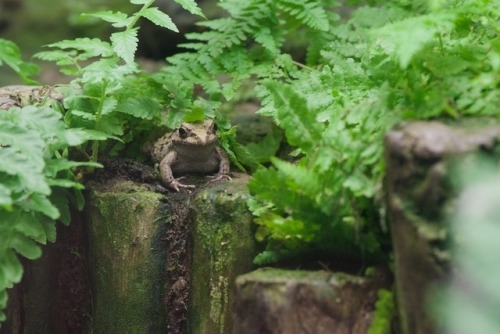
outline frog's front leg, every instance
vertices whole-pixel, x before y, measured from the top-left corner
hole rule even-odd
[[[180,188],[195,188],[195,185],[188,185],[180,183],[178,180],[174,178],[173,173],[171,168],[172,164],[176,162],[177,156],[177,152],[171,151],[162,159],[159,166],[160,172],[161,182],[167,187],[178,192]]]
[[[219,170],[217,174],[212,176],[208,176],[211,178],[211,181],[221,180],[222,179],[226,179],[230,180],[232,178],[229,176],[230,168],[230,162],[227,153],[221,148],[217,146],[216,149],[217,157],[219,161]]]

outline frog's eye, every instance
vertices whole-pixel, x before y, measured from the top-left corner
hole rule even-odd
[[[189,131],[182,127],[181,126],[178,130],[179,136],[183,139],[187,138],[189,134]]]

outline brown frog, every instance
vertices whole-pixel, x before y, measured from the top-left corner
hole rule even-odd
[[[178,182],[183,177],[174,178],[176,176],[191,173],[198,173],[202,174],[217,173],[211,177],[213,181],[225,178],[229,179],[229,160],[227,155],[217,143],[218,139],[216,124],[213,120],[208,120],[198,123],[183,123],[178,129],[159,138],[154,145],[151,151],[152,158],[159,163],[159,167],[162,185],[179,192],[179,188],[194,188],[194,185],[185,184]]]

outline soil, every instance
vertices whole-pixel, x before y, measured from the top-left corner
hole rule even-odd
[[[167,323],[168,333],[177,334],[187,333],[187,314],[189,298],[189,288],[190,284],[189,280],[190,260],[187,252],[189,245],[188,235],[189,231],[189,210],[187,205],[190,195],[186,192],[173,194],[170,198],[171,202],[171,208],[172,220],[165,236],[167,251],[166,271],[165,273],[167,278],[166,289],[165,307],[167,316]]]

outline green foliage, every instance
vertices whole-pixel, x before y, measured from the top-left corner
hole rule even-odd
[[[0,38],[0,65],[1,67],[4,63],[17,73],[25,83],[30,84],[36,83],[37,82],[31,78],[37,74],[38,74],[39,70],[38,66],[30,62],[26,62],[22,60],[20,51],[18,47],[14,42]]]
[[[182,118],[173,119],[174,113],[169,113],[168,118],[163,107],[171,102],[164,93],[162,85],[155,77],[142,73],[135,61],[135,54],[138,43],[138,28],[134,26],[141,17],[146,19],[157,25],[174,31],[178,31],[170,17],[155,7],[151,7],[154,1],[135,1],[131,4],[143,5],[138,11],[130,15],[121,12],[103,11],[84,15],[95,17],[110,23],[114,27],[122,30],[111,34],[109,42],[94,38],[80,38],[73,40],[66,40],[48,45],[55,50],[40,52],[34,56],[44,60],[53,61],[60,66],[63,73],[77,76],[67,88],[63,88],[65,109],[64,121],[72,127],[81,127],[102,133],[118,142],[101,144],[97,140],[81,148],[82,153],[89,156],[91,161],[97,162],[100,151],[115,154],[136,138],[142,135],[146,129],[150,130],[152,123],[162,126],[174,127]],[[178,1],[191,12],[201,13],[193,1]],[[138,154],[139,147],[137,145],[129,154]]]
[[[167,125],[173,121],[165,116],[164,106],[177,101],[166,97],[162,83],[153,76],[142,73],[134,59],[138,43],[136,22],[142,17],[162,27],[177,31],[171,19],[155,7],[151,7],[153,0],[131,0],[132,4],[142,5],[138,11],[130,15],[119,12],[103,11],[88,15],[109,22],[112,26],[121,30],[112,34],[109,42],[94,38],[82,38],[61,41],[48,46],[53,50],[37,53],[36,58],[57,63],[63,73],[76,77],[70,84],[60,88],[64,96],[64,109],[45,105],[34,105],[0,112],[0,240],[0,322],[6,318],[1,311],[7,304],[7,288],[20,281],[23,269],[17,255],[36,260],[41,254],[40,244],[56,241],[56,220],[66,224],[70,222],[69,206],[73,205],[79,209],[83,207],[83,198],[79,192],[83,187],[75,176],[76,168],[87,167],[91,170],[101,165],[97,163],[100,151],[115,155],[138,135],[151,130],[153,122],[158,126]],[[4,62],[26,80],[34,73],[35,66],[21,61],[19,49],[11,42],[0,39],[0,65]],[[191,12],[202,14],[193,0],[177,0],[181,5]],[[81,154],[71,154],[84,161],[73,161],[68,158],[70,146]],[[197,118],[196,109],[189,116],[193,119]],[[128,151],[137,154],[139,146]],[[201,103],[191,103],[197,107]]]
[[[244,81],[255,76],[262,77],[281,77],[283,72],[292,69],[293,62],[289,55],[280,52],[287,35],[296,32],[301,25],[312,28],[312,32],[318,33],[328,29],[331,19],[329,14],[319,1],[261,0],[246,1],[228,0],[219,4],[230,16],[202,22],[198,24],[208,30],[198,33],[190,33],[185,36],[191,41],[182,46],[193,52],[189,52],[177,54],[167,59],[172,65],[165,69],[170,79],[174,78],[176,82],[183,82],[185,89],[190,90],[194,84],[201,85],[212,100],[224,98],[228,100],[233,98],[236,91]],[[222,81],[220,75],[228,76]],[[335,3],[335,1],[323,1]]]
[[[378,299],[375,306],[375,312],[367,334],[391,334],[391,324],[393,320],[395,314],[395,310],[394,297],[392,292],[383,288],[378,291]]]
[[[87,140],[66,141],[67,146],[77,146],[84,159],[96,162],[100,153],[116,154],[128,145],[128,154],[137,155],[139,145],[151,130],[151,124],[173,128],[183,121],[197,121],[207,117],[216,119],[220,127],[221,142],[234,163],[241,168],[245,164],[256,170],[249,184],[252,197],[248,203],[258,223],[257,239],[267,242],[267,249],[255,260],[259,263],[275,262],[283,257],[312,252],[316,255],[372,260],[383,257],[388,236],[381,216],[384,133],[396,122],[406,119],[453,118],[486,115],[497,117],[499,100],[498,77],[500,66],[500,7],[492,0],[435,0],[347,1],[354,6],[345,19],[335,12],[341,1],[329,0],[226,0],[219,3],[227,16],[199,22],[200,32],[187,34],[186,51],[168,58],[169,65],[154,75],[143,74],[135,60],[138,38],[137,20],[144,18],[161,27],[177,30],[171,19],[152,5],[154,0],[130,0],[140,8],[131,15],[120,12],[104,11],[86,15],[109,22],[116,30],[108,40],[84,38],[50,44],[51,50],[38,53],[37,58],[58,63],[63,73],[77,77],[64,90],[65,98],[62,119],[69,129],[77,129]],[[295,150],[287,161],[272,157],[279,145],[280,135],[270,134],[260,143],[243,147],[235,142],[235,130],[218,110],[222,104],[238,98],[239,89],[249,81],[256,87],[253,97],[261,103],[259,114],[270,117],[282,128],[287,141]],[[28,176],[21,167],[16,175],[18,181],[0,185],[0,204],[9,213],[16,205],[11,185],[36,189],[23,212],[53,219],[62,212],[56,201],[47,203],[56,193],[53,189],[76,185],[71,178],[49,182],[43,168]],[[17,48],[0,41],[0,59],[22,75],[31,73],[23,67]],[[10,269],[4,276],[13,282],[19,279],[19,267],[11,255],[5,255]],[[10,128],[18,137],[18,152],[30,152],[21,144],[29,139],[42,146],[43,142]],[[38,256],[37,251],[21,242],[9,248],[29,257]],[[175,0],[185,9],[196,15],[203,15],[193,0]],[[34,228],[26,234],[35,240],[51,240],[48,233],[45,238]],[[303,54],[298,56],[287,52],[298,40]],[[11,158],[8,164],[25,166],[23,159]],[[75,166],[68,162],[55,173],[64,172]],[[29,157],[32,166],[42,161],[34,155]],[[57,150],[59,159],[67,154]],[[51,166],[44,154],[45,166]],[[268,168],[259,165],[270,162]]]
[[[500,263],[498,238],[500,238],[500,225],[498,224],[500,216],[500,186],[498,152],[493,157],[484,155],[467,160],[467,165],[461,164],[457,170],[456,179],[463,182],[454,182],[458,187],[459,196],[454,205],[454,213],[450,220],[451,258],[452,271],[450,281],[433,287],[428,292],[428,306],[433,312],[436,323],[440,325],[439,331],[449,333],[468,333],[473,332],[479,334],[496,333],[500,331],[500,321],[497,306],[500,302],[500,288],[497,283],[500,276]]]
[[[14,108],[0,112],[0,232],[2,242],[0,246],[0,321],[6,318],[1,311],[7,304],[7,288],[20,281],[23,270],[17,255],[36,260],[41,254],[40,244],[55,241],[56,233],[55,223],[58,219],[65,224],[69,224],[69,208],[68,197],[76,206],[81,208],[83,199],[79,192],[83,188],[76,179],[72,169],[81,166],[96,165],[91,163],[68,160],[68,148],[96,138],[94,134],[84,129],[69,128],[62,122],[60,113],[47,106],[29,106],[22,108]]]
[[[284,129],[288,143],[297,148],[297,161],[292,164],[272,158],[272,167],[259,169],[252,177],[249,186],[253,196],[249,203],[259,225],[257,238],[268,241],[268,250],[256,259],[261,263],[279,259],[280,255],[312,250],[342,256],[377,258],[382,254],[387,237],[380,217],[384,166],[382,156],[383,134],[395,123],[404,119],[457,118],[467,116],[498,115],[499,92],[498,88],[500,9],[490,0],[442,1],[350,1],[356,6],[344,21],[332,9],[340,4],[335,1],[281,1],[256,0],[243,2],[229,0],[220,4],[230,16],[200,23],[204,31],[186,35],[190,41],[183,46],[189,51],[169,58],[170,66],[165,69],[165,77],[180,82],[182,91],[191,92],[193,85],[201,85],[211,101],[223,101],[233,99],[238,88],[246,80],[256,80],[256,93],[262,105],[259,114],[273,118],[278,126]],[[285,51],[289,41],[301,35],[307,37],[303,46],[306,56],[304,65]]]
[[[266,81],[259,88],[263,103],[262,114],[272,116],[285,131],[289,143],[299,148],[303,155],[296,165],[273,162],[273,167],[256,173],[249,184],[254,197],[250,205],[260,226],[258,236],[270,240],[269,250],[308,248],[324,249],[331,254],[351,254],[353,244],[366,256],[379,254],[384,247],[378,217],[383,170],[382,151],[383,135],[396,121],[409,118],[454,117],[489,115],[498,116],[498,80],[492,78],[498,76],[496,41],[500,36],[497,21],[500,11],[488,1],[446,2],[441,5],[408,7],[405,2],[395,1],[380,6],[363,6],[355,10],[346,22],[332,26],[316,61],[291,77],[272,82]],[[263,183],[278,196],[270,196]]]

